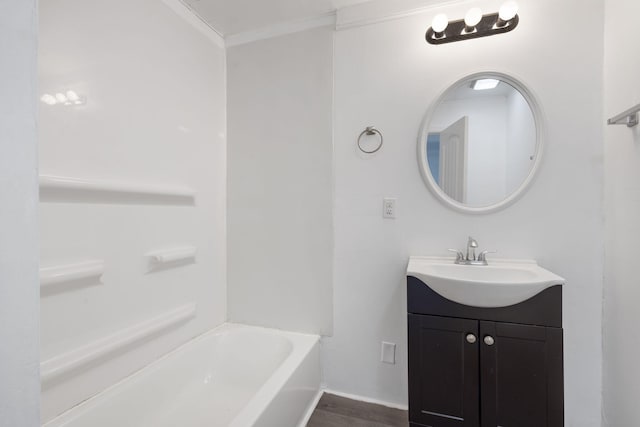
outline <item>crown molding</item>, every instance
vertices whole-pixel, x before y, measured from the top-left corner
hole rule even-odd
[[[194,10],[188,5],[181,0],[163,0],[163,2],[179,16],[217,46],[224,49],[225,47],[225,41],[223,35],[206,21]]]
[[[239,33],[226,36],[225,41],[227,47],[231,47],[254,42],[261,40],[268,39],[304,31],[312,29],[330,26],[335,27],[336,23],[336,12],[330,12],[321,15],[301,20],[291,21],[273,25],[263,28]]]

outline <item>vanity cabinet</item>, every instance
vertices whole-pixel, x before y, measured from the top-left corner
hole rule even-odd
[[[563,427],[563,337],[561,325],[562,309],[561,286],[551,287],[525,302],[508,307],[494,308],[470,307],[445,299],[415,277],[408,277],[409,425],[416,427]]]

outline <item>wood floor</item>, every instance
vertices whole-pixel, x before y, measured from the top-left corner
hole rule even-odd
[[[352,400],[337,396],[325,393],[320,400],[306,427],[408,427],[408,418],[407,411],[389,408],[379,405]]]

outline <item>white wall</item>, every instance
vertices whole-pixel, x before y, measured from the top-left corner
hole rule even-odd
[[[332,262],[332,78],[333,29],[325,27],[229,48],[228,53],[229,178],[228,189],[229,245],[229,317],[230,321],[292,330],[326,334],[331,332]]]
[[[640,371],[637,366],[640,355],[640,333],[638,335],[640,290],[637,268],[640,208],[640,127],[629,129],[625,126],[610,126],[605,128],[605,195],[607,240],[606,245],[606,259],[604,325],[604,425],[613,427],[640,425],[640,408],[637,403],[640,393]],[[640,85],[637,80],[640,73],[640,57],[637,53],[637,33],[634,29],[640,12],[640,3],[635,0],[607,0],[605,12],[605,101],[604,116],[611,117],[640,103]]]
[[[99,350],[108,352],[98,359],[43,386],[43,417],[44,421],[112,384],[193,337],[226,320],[226,182],[225,51],[159,0],[88,2],[81,0],[49,0],[41,2],[39,76],[41,93],[55,93],[71,89],[88,98],[85,106],[40,105],[40,173],[141,185],[188,188],[196,191],[195,204],[169,198],[88,191],[84,193],[44,192],[40,209],[41,267],[55,267],[93,259],[104,262],[105,272],[101,280],[74,281],[42,294],[42,359],[45,366],[60,366],[59,356],[87,357],[92,353],[86,344],[99,344]],[[198,248],[195,263],[188,261],[150,272],[146,252],[186,246]],[[123,348],[114,350],[134,325],[147,332],[176,316],[174,310],[196,304],[196,318],[187,318]]]
[[[38,196],[37,181],[36,101],[37,15],[36,0],[8,0],[0,3],[0,107],[0,427],[39,427],[39,309],[37,211]]]
[[[344,17],[337,16],[345,29],[336,33],[335,80],[335,147],[336,189],[335,214],[334,337],[324,341],[325,384],[332,389],[402,404],[407,402],[405,269],[409,255],[447,254],[446,248],[464,246],[467,235],[473,235],[484,249],[497,249],[501,258],[531,258],[567,279],[564,295],[566,426],[581,427],[600,426],[601,413],[601,322],[603,239],[602,190],[602,0],[582,1],[520,0],[520,26],[509,34],[435,47],[424,42],[425,30],[435,14],[443,11],[451,17],[463,17],[469,6],[476,5],[487,11],[497,10],[502,2],[485,0],[452,4],[407,17],[364,26],[347,27]],[[532,89],[544,111],[546,122],[546,153],[536,180],[521,200],[503,211],[483,216],[462,215],[441,205],[424,185],[416,162],[416,145],[421,119],[436,95],[464,75],[491,69],[513,75]],[[375,125],[385,134],[386,146],[376,155],[365,159],[356,152],[355,138],[368,125]],[[379,363],[381,340],[398,343],[397,365]],[[382,220],[382,197],[397,197],[397,220]]]

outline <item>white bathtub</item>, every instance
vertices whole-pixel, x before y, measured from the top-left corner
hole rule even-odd
[[[225,324],[188,343],[130,377],[47,423],[45,427],[237,427],[294,427],[301,424],[319,392],[320,382],[319,337],[315,336],[232,324]]]

